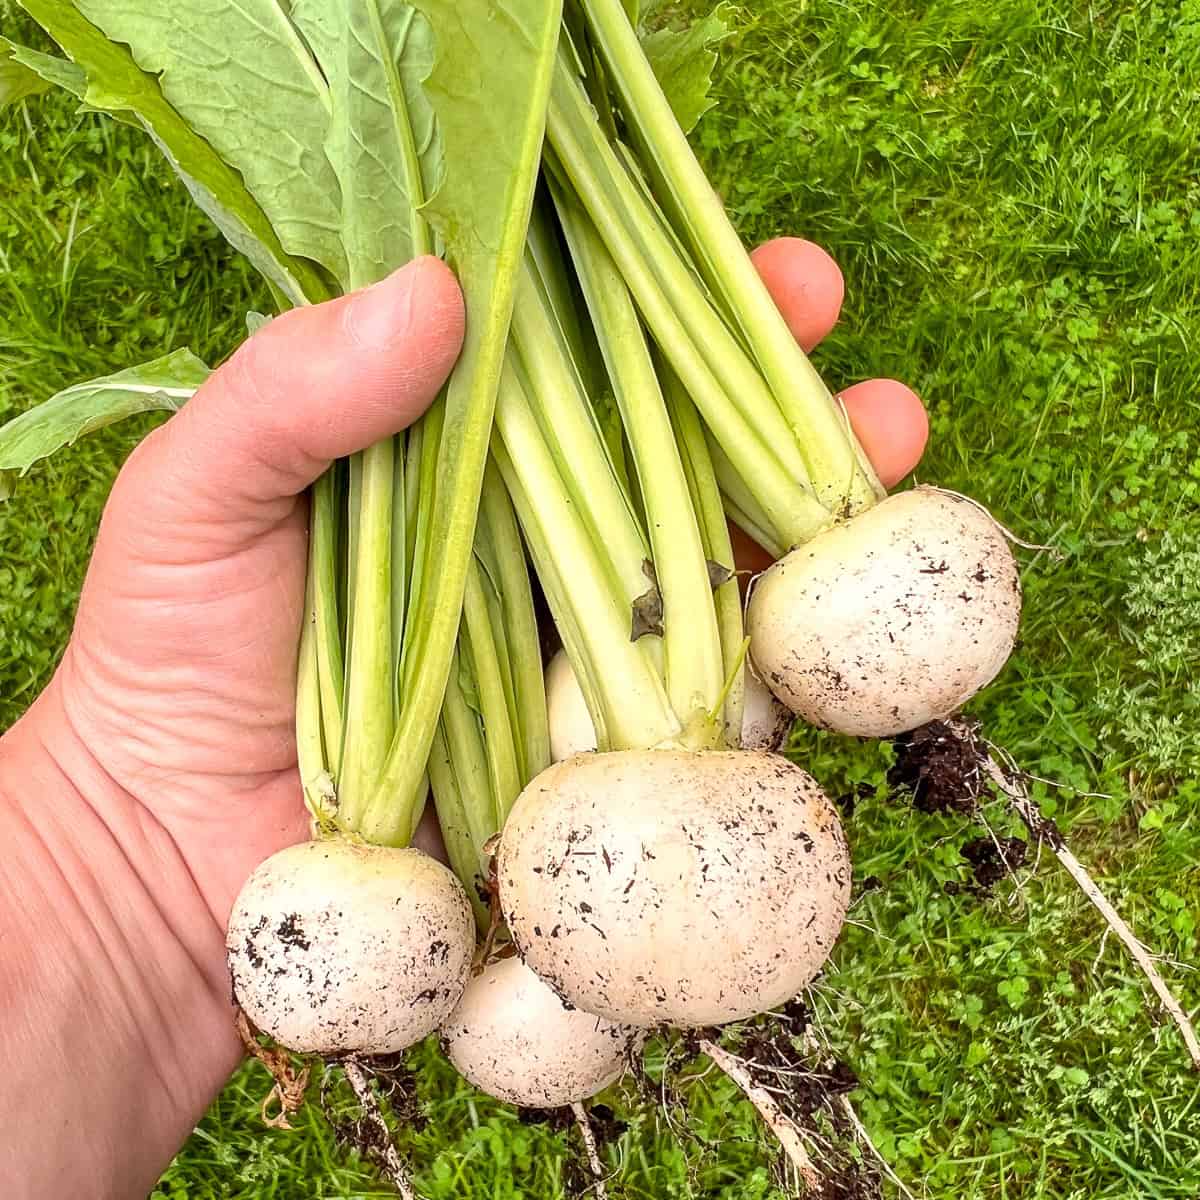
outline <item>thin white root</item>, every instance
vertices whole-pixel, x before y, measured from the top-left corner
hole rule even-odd
[[[1163,1007],[1179,1028],[1194,1069],[1200,1071],[1200,1040],[1190,1019],[1161,976],[1151,955],[1094,882],[1085,868],[1065,844],[1054,826],[1048,822],[1030,796],[1018,770],[1005,771],[989,754],[985,767],[989,778],[1007,799],[1034,839],[1040,842],[1045,841],[1080,889],[1098,911],[1145,975]]]
[[[593,1188],[596,1200],[609,1200],[605,1182],[605,1174],[594,1131],[586,1110],[580,1102],[574,1102],[570,1107],[583,1143],[593,1181]]]
[[[839,1104],[855,1132],[856,1138],[880,1165],[886,1177],[891,1180],[900,1192],[911,1200],[917,1199],[896,1173],[876,1146],[854,1108],[848,1095],[840,1096]],[[820,1054],[821,1047],[811,1027],[803,1032],[802,1039],[805,1050],[808,1054],[816,1056]]]
[[[754,1107],[763,1121],[773,1134],[804,1185],[805,1193],[819,1196],[824,1180],[812,1160],[795,1124],[782,1110],[768,1091],[755,1081],[744,1062],[712,1041],[705,1039],[700,1042],[700,1050],[735,1083]]]
[[[855,1131],[856,1137],[880,1165],[885,1175],[897,1188],[905,1196],[912,1200],[916,1200],[915,1196],[906,1186],[874,1144],[851,1102],[848,1096],[842,1096],[840,1102],[842,1109]]]
[[[1055,562],[1061,562],[1065,557],[1065,553],[1055,546],[1033,543],[1021,539],[1011,530],[996,520],[986,507],[971,497],[950,489],[927,484],[923,486],[966,502],[990,518],[1009,542],[1024,549],[1048,553]]]
[[[376,1130],[379,1140],[378,1158],[380,1167],[390,1183],[395,1187],[403,1200],[419,1200],[410,1182],[405,1165],[393,1142],[378,1102],[372,1090],[366,1073],[358,1062],[348,1058],[341,1065],[366,1119]]]

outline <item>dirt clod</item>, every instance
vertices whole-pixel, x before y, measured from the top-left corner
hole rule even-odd
[[[987,749],[979,735],[978,726],[960,720],[961,734],[944,722],[935,721],[894,738],[895,761],[888,773],[887,781],[894,794],[910,794],[915,808],[926,813],[956,812],[973,815],[988,786],[988,777],[984,767],[988,760]]]
[[[1028,852],[1028,844],[1020,838],[992,837],[980,837],[967,842],[960,849],[961,856],[971,865],[976,888],[981,894],[989,892],[995,885],[1025,863]]]

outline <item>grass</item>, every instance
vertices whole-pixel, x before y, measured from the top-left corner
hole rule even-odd
[[[1056,548],[1021,552],[1028,603],[1019,652],[977,709],[990,735],[1042,779],[1037,795],[1144,940],[1177,964],[1200,962],[1200,701],[1192,677],[1200,648],[1200,415],[1193,358],[1200,279],[1200,7],[1196,0],[1055,0],[811,0],[755,0],[724,51],[719,108],[702,123],[699,139],[748,241],[787,231],[821,240],[844,266],[849,297],[842,324],[817,357],[832,382],[889,374],[915,385],[930,405],[934,442],[921,476],[977,496],[1026,541]],[[814,999],[822,1033],[860,1076],[854,1100],[878,1145],[916,1194],[943,1200],[1120,1200],[1200,1196],[1200,1085],[1172,1028],[1154,1017],[1139,976],[1049,856],[987,901],[945,890],[965,877],[963,822],[915,814],[883,798],[886,749],[809,736],[795,748],[835,792],[867,786],[850,825],[860,889],[852,925]],[[59,385],[185,344],[214,359],[237,343],[246,309],[264,304],[261,288],[197,216],[134,134],[45,100],[0,116],[0,421]],[[45,680],[63,644],[103,497],[138,428],[99,436],[38,471],[0,513],[0,726],[16,718]],[[248,1067],[227,1088],[158,1187],[171,1199],[384,1196],[387,1192],[309,1115],[295,1133],[263,1132],[256,1115],[265,1077]],[[417,1056],[429,1128],[405,1135],[429,1197],[562,1195],[564,1140],[469,1092],[427,1048]],[[640,1116],[610,1151],[623,1197],[777,1197],[752,1118],[711,1078],[693,1091],[691,1114],[707,1145],[680,1138]],[[1196,973],[1170,967],[1169,978],[1191,1011],[1200,1003]],[[988,816],[997,832],[1015,832],[998,808]]]

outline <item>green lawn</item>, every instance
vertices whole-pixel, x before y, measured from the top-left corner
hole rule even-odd
[[[1058,551],[1021,551],[1027,600],[1021,648],[977,710],[991,736],[1041,779],[1036,794],[1144,940],[1174,964],[1200,963],[1200,702],[1187,661],[1200,661],[1200,417],[1193,352],[1200,325],[1200,4],[1195,0],[812,0],[748,0],[723,59],[719,104],[697,135],[747,239],[794,231],[823,242],[844,265],[849,293],[843,324],[817,356],[831,382],[891,374],[917,387],[931,408],[934,443],[920,476],[974,494],[1023,538]],[[1049,855],[986,900],[945,890],[967,874],[959,848],[981,831],[886,800],[880,785],[849,821],[859,881],[875,876],[813,1000],[821,1033],[861,1079],[853,1100],[877,1144],[918,1197],[1122,1200],[1200,1197],[1200,1088],[1177,1035],[1146,1003],[1144,982]],[[0,114],[0,421],[68,380],[121,367],[183,343],[214,359],[237,343],[246,309],[267,303],[254,277],[224,247],[135,134],[47,99]],[[0,513],[0,727],[16,718],[44,682],[62,648],[103,495],[139,431],[130,427],[80,446],[37,472]],[[248,1068],[227,1089],[160,1184],[171,1199],[386,1196],[387,1192],[307,1114],[295,1133],[263,1132],[256,1116],[266,1077]],[[404,1138],[427,1197],[551,1197],[563,1194],[564,1139],[472,1093],[426,1048],[417,1055],[428,1127]],[[765,1143],[726,1087],[707,1078],[690,1090],[698,1140],[681,1138],[642,1108],[609,1151],[620,1197],[775,1197]],[[808,736],[795,749],[835,793],[884,779],[885,749]],[[1200,1007],[1200,977],[1180,965],[1164,968],[1187,1008]],[[996,832],[1016,832],[998,806],[988,816]]]

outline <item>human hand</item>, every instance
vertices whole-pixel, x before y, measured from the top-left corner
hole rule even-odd
[[[179,413],[138,446],[119,476],[104,514],[69,647],[52,683],[0,744],[0,994],[4,999],[0,1065],[12,1103],[0,1099],[0,1193],[18,1200],[61,1194],[115,1197],[145,1194],[236,1064],[241,1051],[231,1017],[223,930],[235,893],[251,870],[273,851],[307,836],[292,727],[307,545],[305,489],[330,463],[410,424],[436,395],[459,352],[465,322],[461,294],[447,268],[423,258],[366,292],[281,317],[250,339]]]
[[[0,1066],[14,1097],[40,1095],[40,1106],[0,1106],[10,1145],[0,1151],[0,1178],[22,1178],[18,1198],[85,1189],[99,1197],[143,1193],[224,1080],[237,1058],[224,964],[223,927],[237,889],[259,860],[307,835],[293,734],[296,649],[302,613],[306,546],[306,488],[332,459],[357,450],[413,421],[435,395],[457,356],[464,326],[460,293],[444,266],[422,259],[369,292],[278,318],[241,348],[184,409],[138,447],[119,476],[104,515],[71,641],[54,681],[0,745],[0,919],[6,953],[0,961],[0,986],[11,1015],[0,1038]],[[793,329],[808,349],[833,325],[841,300],[840,274],[816,247],[790,240],[762,247],[754,256]],[[885,483],[915,466],[926,432],[920,403],[902,385],[875,380],[842,393],[854,427]],[[105,1108],[74,1129],[70,1156],[61,1155],[57,1126],[38,1115],[74,1112],[77,1096],[102,1090]]]

